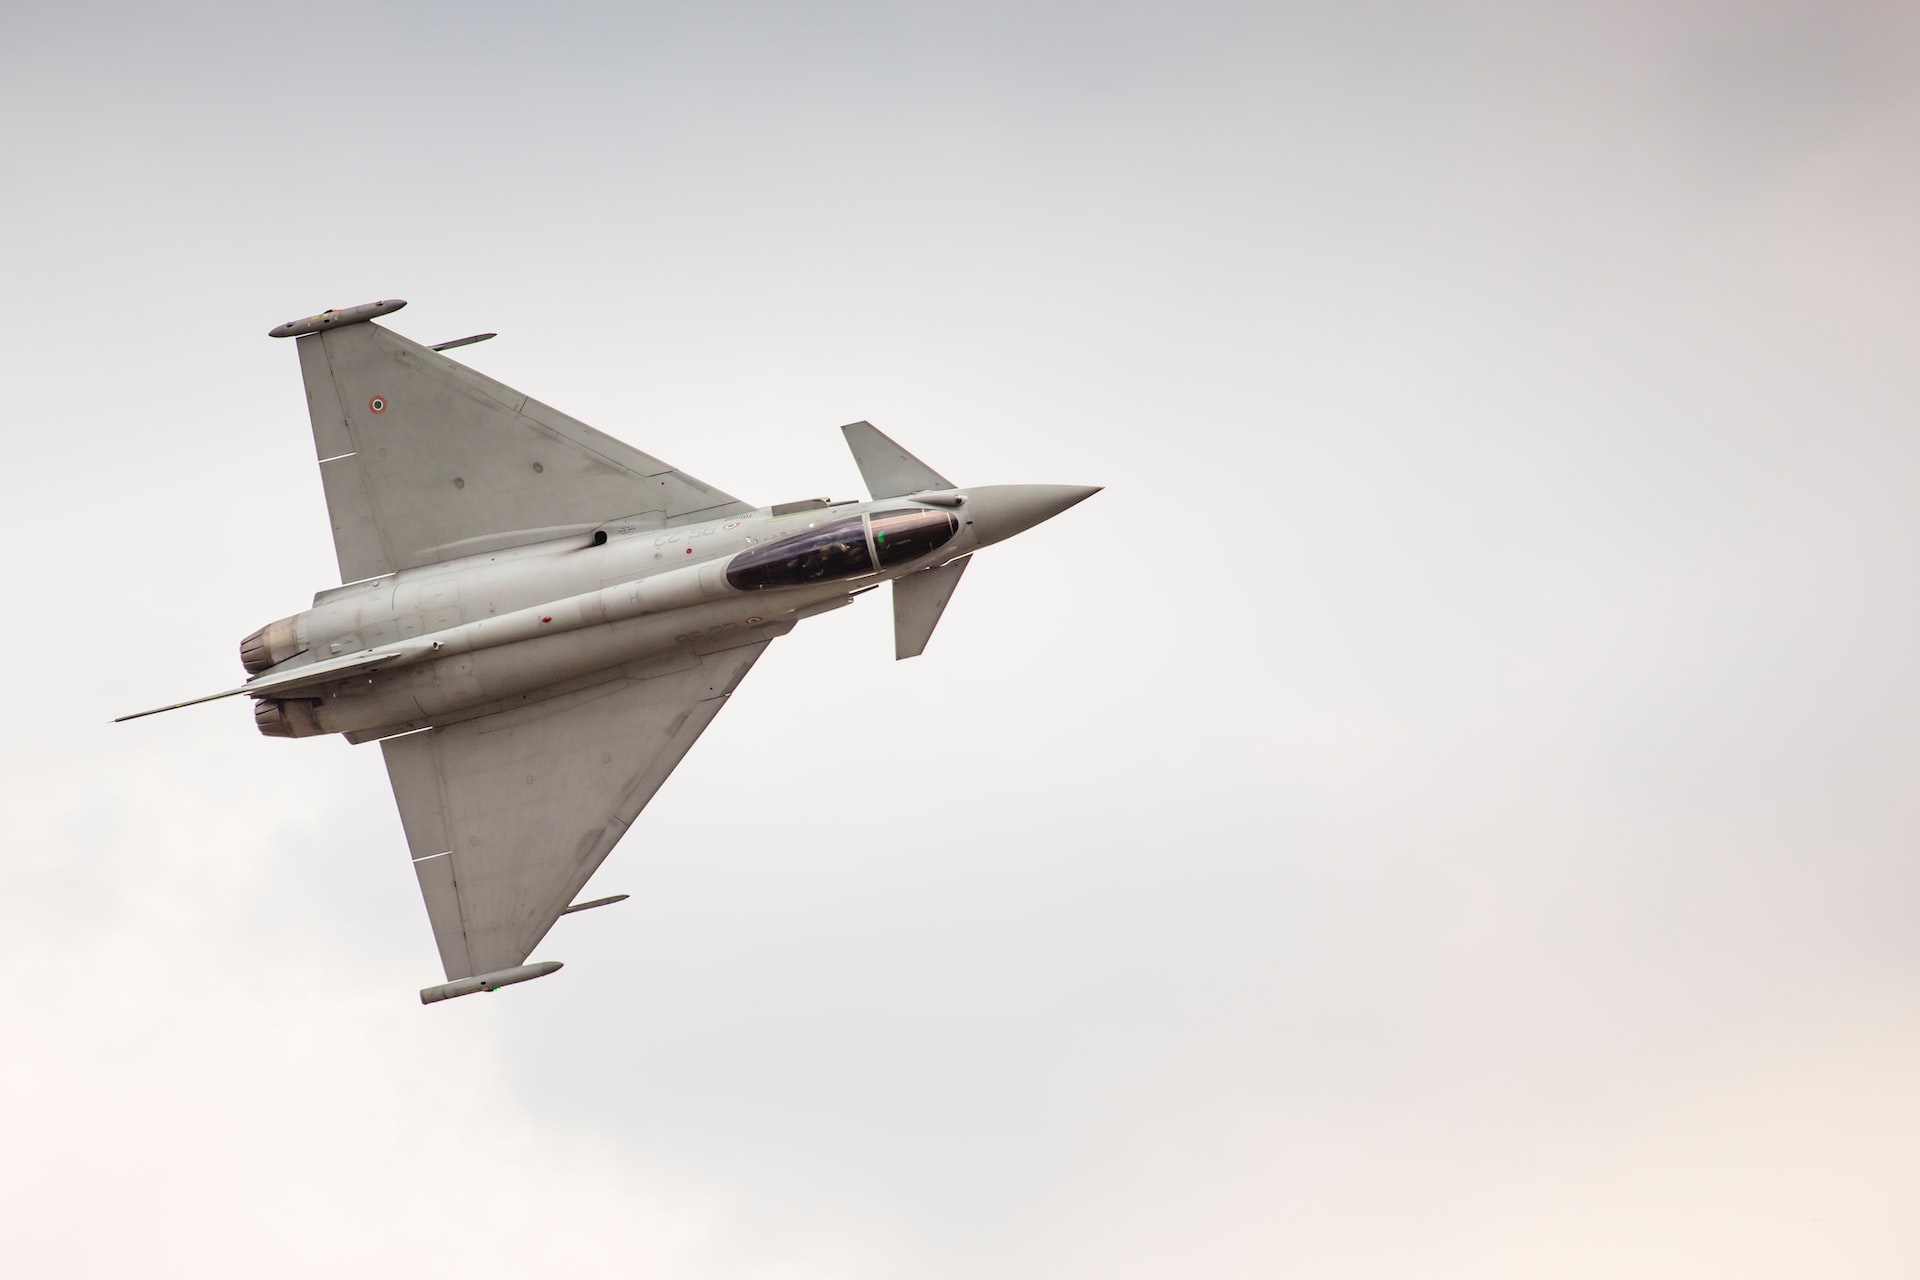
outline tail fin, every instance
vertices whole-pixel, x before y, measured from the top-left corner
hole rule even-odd
[[[902,496],[927,489],[952,489],[954,485],[867,422],[862,421],[843,426],[842,430],[872,498],[878,499]]]

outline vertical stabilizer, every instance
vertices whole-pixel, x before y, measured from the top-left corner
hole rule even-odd
[[[843,426],[842,430],[872,498],[878,499],[901,496],[919,491],[955,488],[952,483],[879,431],[869,422],[862,421]]]

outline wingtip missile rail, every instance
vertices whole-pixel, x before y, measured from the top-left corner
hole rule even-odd
[[[331,309],[315,315],[283,323],[269,330],[268,335],[276,338],[297,337],[367,321],[399,310],[407,305],[406,300],[390,299],[345,308]]]
[[[439,1002],[481,992],[492,992],[506,986],[528,981],[553,973],[564,967],[561,961],[547,961],[515,966],[422,989],[419,994],[422,1005]]]

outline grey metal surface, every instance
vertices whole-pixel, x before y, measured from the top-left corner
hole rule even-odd
[[[400,310],[408,304],[403,300],[394,299],[362,304],[346,308],[331,309],[315,315],[284,323],[269,330],[269,336],[277,338],[295,337],[324,331],[328,329],[357,324]]]
[[[473,721],[387,740],[382,745],[420,886],[449,981],[522,963],[586,883],[765,649],[763,642],[702,657],[687,669],[640,681],[620,680]]]
[[[895,579],[892,586],[895,629],[896,661],[918,656],[923,653],[930,637],[971,558],[964,556],[949,563]]]
[[[301,337],[297,344],[342,580],[349,582],[471,554],[473,539],[518,535],[524,543],[557,529],[589,527],[615,513],[643,513],[658,525],[699,513],[711,517],[749,512],[752,508],[659,460],[380,326],[359,322]]]
[[[1049,519],[1101,491],[1097,486],[1029,485],[993,485],[968,488],[965,512],[979,546],[985,546],[1002,541]]]
[[[841,428],[871,496],[876,499],[902,496],[922,490],[942,490],[954,488],[951,483],[868,422],[862,421],[845,425]]]
[[[425,988],[420,991],[421,1004],[429,1004],[487,991],[491,991],[551,974],[564,966],[559,961],[548,961],[532,964],[522,965]]]

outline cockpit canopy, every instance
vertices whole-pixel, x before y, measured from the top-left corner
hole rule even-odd
[[[881,570],[917,559],[949,541],[959,530],[959,519],[949,512],[920,508],[906,508],[838,519],[776,541],[749,548],[734,557],[726,570],[727,583],[738,590],[760,590],[809,584],[875,572],[875,553]]]
[[[872,513],[869,520],[881,568],[887,568],[919,558],[950,540],[959,529],[959,519],[951,512],[921,508],[906,509]]]

